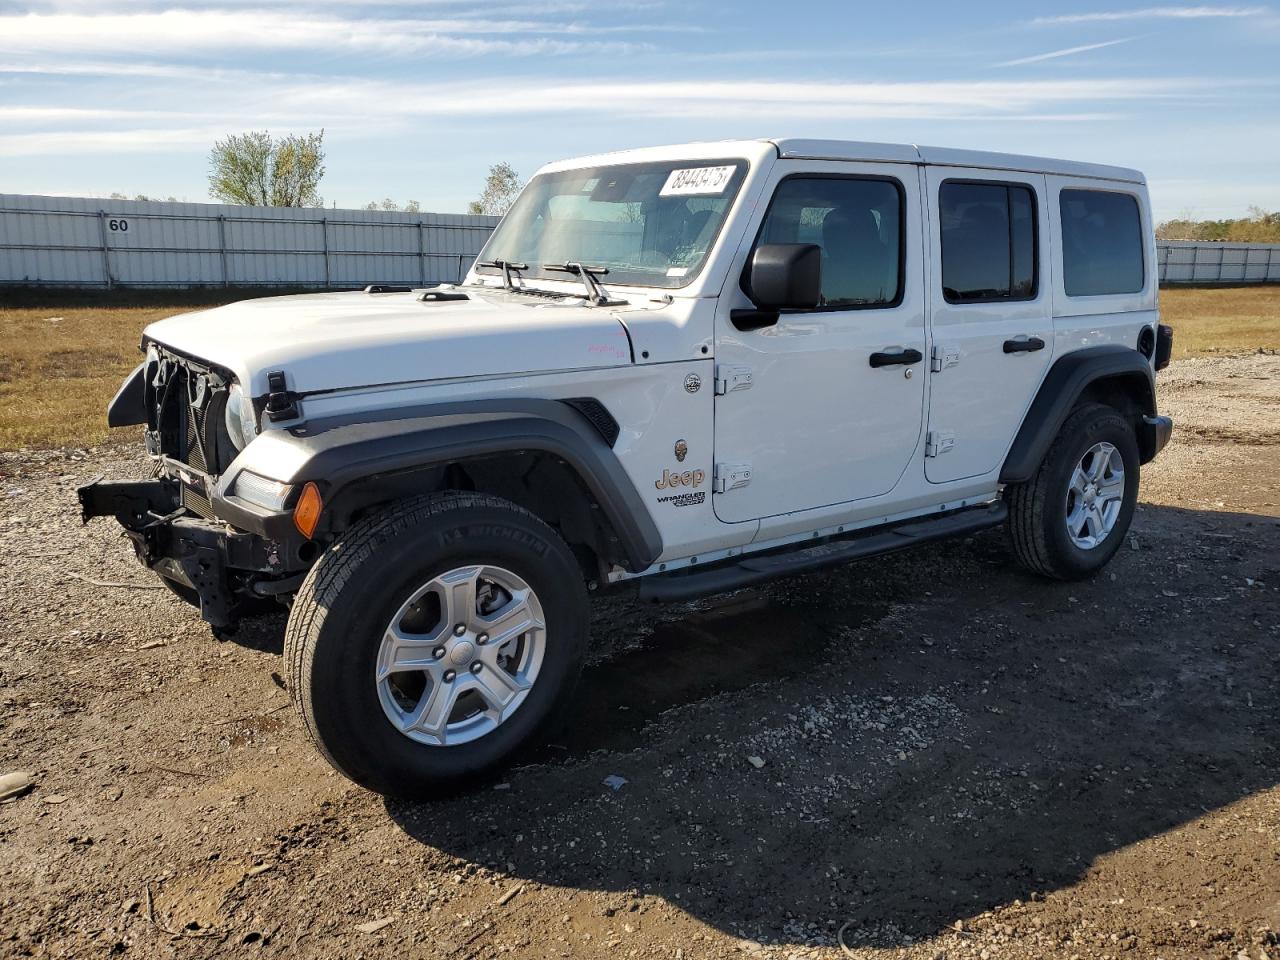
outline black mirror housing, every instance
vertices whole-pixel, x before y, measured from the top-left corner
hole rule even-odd
[[[766,310],[797,309],[812,309],[821,302],[821,248],[815,244],[765,244],[756,248],[749,265],[745,286],[749,297],[758,308]]]

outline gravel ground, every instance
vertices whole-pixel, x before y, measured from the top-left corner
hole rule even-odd
[[[29,771],[35,787],[0,804],[0,957],[664,957],[1203,957],[1280,959],[1280,357],[1258,356],[1180,361],[1162,375],[1163,405],[1178,421],[1173,445],[1148,469],[1130,542],[1097,580],[1068,585],[1042,583],[1012,566],[999,532],[696,604],[654,609],[614,598],[596,606],[594,652],[569,732],[526,758],[501,785],[431,806],[389,803],[348,784],[312,753],[280,680],[281,617],[259,620],[231,642],[216,643],[191,610],[147,578],[109,522],[78,523],[73,488],[97,472],[121,477],[137,469],[125,448],[0,455],[0,772]]]

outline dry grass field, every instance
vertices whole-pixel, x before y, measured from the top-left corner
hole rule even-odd
[[[128,372],[140,361],[138,348],[142,329],[151,322],[191,308],[157,306],[113,307],[94,308],[0,308],[0,449],[97,444],[108,437],[104,409]]]
[[[1280,285],[1230,288],[1186,288],[1162,290],[1160,296],[1162,321],[1175,327],[1174,359],[1231,354],[1259,350],[1280,350]]]
[[[94,444],[106,440],[105,407],[126,373],[139,361],[137,348],[141,331],[149,322],[193,308],[176,306],[114,307],[94,308],[0,308],[0,449]],[[1176,326],[1175,358],[1280,349],[1280,286],[1239,288],[1163,290],[1160,297],[1164,320]]]

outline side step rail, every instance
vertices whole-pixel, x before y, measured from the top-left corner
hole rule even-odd
[[[659,602],[681,601],[755,585],[780,577],[804,573],[859,559],[891,553],[934,540],[969,534],[1004,523],[1008,512],[1005,502],[1000,501],[988,506],[967,509],[939,517],[907,521],[895,526],[877,528],[851,537],[798,548],[787,552],[742,558],[735,562],[689,572],[649,576],[641,579],[638,588],[639,598]]]

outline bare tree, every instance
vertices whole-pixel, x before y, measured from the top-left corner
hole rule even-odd
[[[521,185],[519,175],[509,163],[500,162],[490,167],[481,196],[468,205],[468,214],[500,216],[506,213],[520,191]]]
[[[210,154],[210,194],[216,199],[229,203],[262,206],[295,207],[318,206],[322,203],[317,187],[324,174],[323,130],[303,135],[291,135],[276,139],[264,130],[231,136],[216,142]]]

